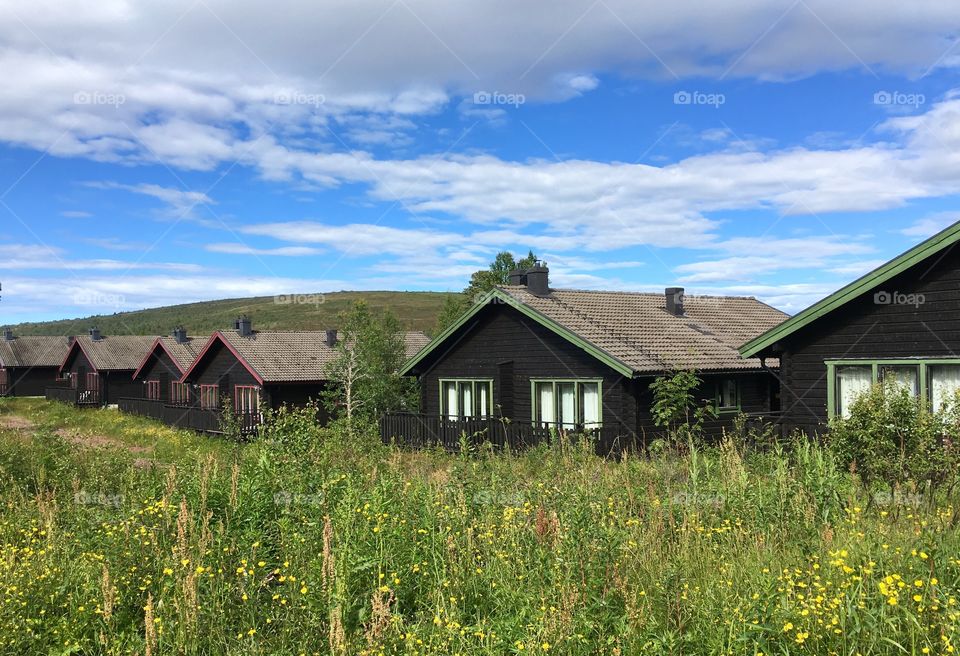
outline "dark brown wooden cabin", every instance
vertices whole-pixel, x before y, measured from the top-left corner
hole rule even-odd
[[[133,380],[133,375],[156,339],[156,336],[103,336],[98,329],[92,328],[89,334],[75,337],[60,367],[61,376],[69,380],[69,391],[65,391],[65,385],[48,388],[47,397],[58,400],[72,402],[78,405],[91,406],[115,405],[121,397],[139,396],[141,385]]]
[[[284,405],[302,407],[312,400],[318,401],[329,384],[327,369],[336,356],[337,331],[297,332],[255,331],[249,319],[237,320],[234,330],[218,331],[211,336],[180,381],[189,386],[195,407],[200,411],[217,412],[226,404],[238,415],[253,415],[255,424],[262,407],[277,409]],[[407,355],[412,356],[429,341],[421,332],[406,333]]]
[[[142,388],[139,398],[173,404],[188,405],[193,401],[189,385],[180,382],[180,380],[200,354],[210,337],[190,337],[184,327],[177,327],[171,335],[157,338],[133,375],[134,381],[140,384]]]
[[[960,388],[960,249],[960,222],[864,276],[741,347],[744,358],[779,358],[784,427],[812,434],[824,431],[833,415],[845,415],[854,399],[871,385],[890,376],[938,409]]]
[[[17,336],[7,327],[0,338],[0,396],[16,396],[21,397],[44,396],[46,388],[57,384],[59,379],[59,368],[69,348],[69,339],[65,337],[43,336]]]
[[[525,440],[541,441],[554,430],[598,432],[600,449],[642,443],[660,433],[651,416],[652,393],[648,387],[659,376],[682,369],[695,370],[703,380],[699,399],[720,408],[719,417],[706,423],[707,433],[717,436],[739,413],[765,417],[778,409],[776,377],[756,359],[742,359],[736,349],[746,338],[779,324],[787,315],[752,298],[685,295],[681,288],[671,288],[664,294],[550,289],[545,265],[511,275],[511,284],[492,291],[406,365],[405,373],[419,377],[422,391],[422,416],[412,421],[410,417],[383,418],[383,438],[415,443],[456,440],[464,428],[489,417],[490,432],[501,433],[501,427]],[[439,435],[402,435],[417,431]]]

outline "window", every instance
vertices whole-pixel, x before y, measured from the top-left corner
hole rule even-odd
[[[174,381],[170,383],[170,401],[172,405],[184,406],[190,404],[190,388],[188,384]]]
[[[719,411],[739,411],[741,406],[740,403],[740,396],[739,381],[735,378],[728,378],[721,381],[717,384],[717,390],[715,399],[716,409]]]
[[[86,389],[89,391],[99,391],[100,387],[100,378],[98,373],[92,372],[88,372],[86,375]]]
[[[243,414],[255,414],[259,412],[259,388],[251,386],[239,386],[234,387],[234,404],[236,412]]]
[[[879,380],[885,382],[891,381],[899,388],[908,390],[912,396],[917,396],[920,394],[919,375],[919,365],[879,365]]]
[[[960,389],[960,365],[931,365],[927,367],[929,379],[928,383],[932,408],[936,413],[952,403]]]
[[[157,380],[150,380],[146,382],[146,398],[150,400],[160,400],[160,382]]]
[[[601,406],[600,381],[560,380],[532,380],[533,420],[535,424],[543,426],[554,426],[565,429],[585,428],[589,429],[599,427],[601,420]]]
[[[841,360],[827,361],[828,375],[828,417],[849,417],[851,406],[858,396],[867,391],[874,384],[881,382],[890,382],[914,396],[928,401],[932,410],[938,411],[951,401],[960,389],[960,359],[928,359],[917,358],[897,360]]]
[[[492,416],[493,380],[441,380],[441,415],[450,420],[476,418],[486,418]]]
[[[219,409],[219,385],[200,385],[200,396],[201,408],[206,409]]]
[[[850,416],[850,409],[855,400],[862,394],[868,390],[873,383],[873,370],[871,366],[843,366],[836,369],[837,388],[837,405],[840,416],[845,418]]]

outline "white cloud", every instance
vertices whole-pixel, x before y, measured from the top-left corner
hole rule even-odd
[[[111,190],[121,190],[158,199],[168,206],[168,214],[173,217],[182,218],[193,217],[195,208],[199,205],[210,205],[216,203],[206,193],[195,191],[173,188],[147,183],[142,183],[134,185],[107,181],[90,181],[84,185],[93,188]]]
[[[901,235],[924,239],[928,238],[941,231],[960,220],[960,211],[955,212],[941,212],[919,219],[909,226],[899,231]]]
[[[71,210],[60,211],[60,215],[66,218],[88,218],[94,215],[89,212],[85,211]]]
[[[189,263],[153,262],[134,262],[111,259],[72,259],[63,249],[39,245],[21,244],[2,244],[0,248],[0,270],[32,270],[67,271],[77,273],[92,271],[114,271],[125,272],[133,270],[158,270],[188,272],[194,272],[202,270],[201,266]]]
[[[206,250],[212,252],[230,254],[262,256],[275,256],[298,257],[316,255],[323,253],[321,249],[300,246],[296,246],[273,248],[256,248],[245,244],[237,243],[216,243],[205,246]]]

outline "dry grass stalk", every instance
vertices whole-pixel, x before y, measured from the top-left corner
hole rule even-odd
[[[103,601],[102,607],[104,620],[109,622],[111,618],[115,600],[116,591],[112,585],[109,571],[106,565],[102,565],[101,589]]]
[[[335,576],[335,568],[334,557],[332,552],[333,532],[331,520],[329,516],[324,517],[323,541],[322,564],[322,579],[323,589],[328,592],[333,588]]]
[[[331,654],[335,656],[345,656],[347,653],[347,647],[345,631],[343,626],[340,607],[335,607],[330,612],[330,622],[328,642]]]
[[[379,590],[371,597],[371,616],[367,627],[366,638],[368,643],[371,647],[379,643],[389,626],[392,615],[391,606],[395,599],[393,591],[387,591]]]
[[[154,648],[156,644],[156,633],[154,617],[154,611],[152,593],[148,593],[147,602],[144,611],[144,622],[145,656],[152,656]]]

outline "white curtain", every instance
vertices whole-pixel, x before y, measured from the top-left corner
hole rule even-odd
[[[837,368],[837,379],[840,416],[846,418],[850,416],[850,407],[857,397],[869,390],[873,382],[872,367],[868,366],[845,366]]]
[[[554,408],[553,384],[549,383],[536,383],[537,398],[539,411],[539,421],[542,423],[554,423],[556,419]]]
[[[883,377],[885,381],[893,380],[899,389],[906,389],[912,396],[919,396],[919,366],[910,365],[906,366],[897,366],[893,365],[883,367]]]
[[[559,383],[557,386],[560,399],[560,421],[564,429],[570,429],[575,427],[576,423],[576,385],[573,383]]]
[[[461,413],[463,417],[468,418],[473,417],[474,413],[473,398],[473,387],[471,382],[460,382],[461,396],[462,401],[461,406]]]
[[[445,395],[446,415],[448,419],[454,420],[458,418],[458,399],[456,383],[448,382],[444,383]]]
[[[581,383],[582,397],[583,419],[586,429],[596,428],[600,423],[600,408],[599,383]]]
[[[932,407],[935,412],[939,411],[952,402],[956,393],[960,388],[960,366],[956,365],[929,365]]]
[[[477,382],[477,392],[479,416],[484,418],[491,416],[491,407],[489,393],[489,384],[486,382]]]

